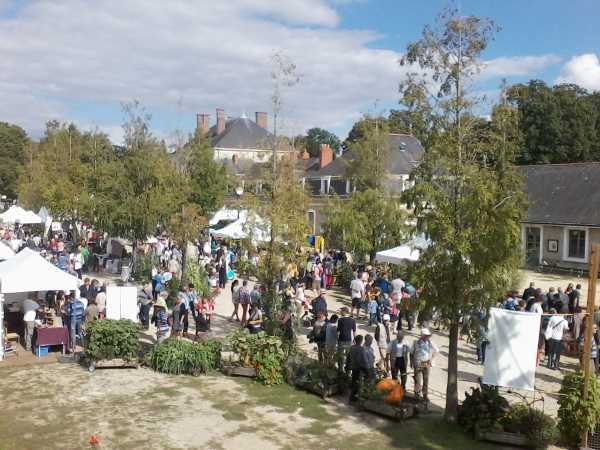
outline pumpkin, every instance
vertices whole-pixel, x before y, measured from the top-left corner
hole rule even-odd
[[[385,404],[392,405],[399,405],[402,401],[404,395],[404,391],[400,385],[397,385],[390,393],[390,394],[385,397],[384,402]]]
[[[376,388],[379,392],[389,392],[393,390],[396,386],[399,386],[399,381],[391,378],[387,378],[382,380],[377,383]]]

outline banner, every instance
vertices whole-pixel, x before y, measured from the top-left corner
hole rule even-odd
[[[483,383],[510,388],[533,391],[535,384],[536,359],[540,328],[541,315],[527,312],[519,312],[495,308],[491,308],[488,324],[488,338],[489,342],[486,349]]]

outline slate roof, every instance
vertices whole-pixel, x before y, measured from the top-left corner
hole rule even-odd
[[[213,147],[217,148],[236,149],[257,149],[268,150],[273,148],[274,138],[273,134],[258,125],[253,121],[244,117],[227,120],[225,130],[219,135],[216,134],[216,125],[210,128],[210,132],[213,137]]]
[[[528,197],[529,205],[525,222],[531,223],[592,226],[600,226],[600,162],[585,162],[587,163],[554,164],[523,166],[518,168],[524,178],[525,191]]]
[[[413,169],[423,156],[424,150],[420,143],[414,136],[402,134],[389,134],[388,139],[392,154],[391,158],[390,171],[391,175],[407,175],[411,173]],[[328,176],[344,176],[348,163],[353,160],[353,155],[351,151],[347,151],[342,156],[338,157],[322,169],[319,168],[319,161],[317,157],[315,161],[311,166],[306,169],[306,178],[318,178]]]

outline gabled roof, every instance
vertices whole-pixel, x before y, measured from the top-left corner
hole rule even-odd
[[[216,125],[210,128],[210,132],[213,137],[213,147],[217,148],[236,149],[256,149],[269,150],[273,148],[274,138],[273,134],[264,129],[248,118],[243,117],[229,120],[226,122],[225,129],[221,134],[217,135]]]
[[[594,226],[600,226],[600,162],[585,162],[587,163],[554,164],[523,166],[518,168],[524,179],[525,189],[529,202],[527,214],[525,221],[531,223]]]
[[[422,158],[424,150],[420,143],[414,136],[402,134],[394,134],[390,133],[388,136],[388,142],[391,151],[390,174],[395,175],[409,175]],[[315,178],[329,176],[344,176],[348,164],[353,160],[354,156],[351,151],[347,151],[343,155],[338,157],[333,161],[321,169],[319,166],[319,160],[317,157],[314,163],[306,169],[306,177],[311,178]]]

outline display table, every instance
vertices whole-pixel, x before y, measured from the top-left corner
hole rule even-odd
[[[65,327],[36,327],[33,336],[33,348],[56,345],[62,345],[62,353],[69,352],[69,330]]]

